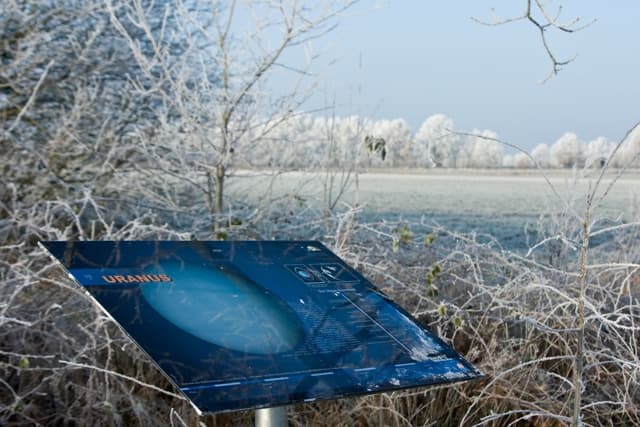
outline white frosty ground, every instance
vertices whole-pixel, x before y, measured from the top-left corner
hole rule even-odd
[[[359,174],[359,191],[356,191],[353,181],[343,201],[353,206],[357,200],[369,210],[381,212],[424,213],[467,213],[485,215],[535,215],[550,211],[550,207],[558,208],[561,204],[553,194],[542,176],[536,170],[527,172],[507,170],[482,171],[464,170],[437,170],[418,173],[404,171],[364,173]],[[269,178],[252,174],[242,174],[230,183],[230,193],[249,201],[270,192],[275,196],[280,196],[295,189],[309,202],[321,204],[326,175],[321,173],[288,172],[281,175],[272,182]],[[623,212],[628,219],[637,216],[640,192],[640,173],[632,172],[623,176],[612,189],[599,214],[616,217]],[[580,208],[589,185],[589,180],[594,181],[598,171],[592,171],[592,177],[575,179],[569,170],[554,170],[548,172],[549,179],[564,199]],[[614,175],[610,172],[603,181],[601,188],[606,188]]]

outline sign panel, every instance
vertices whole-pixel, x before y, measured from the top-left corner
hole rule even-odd
[[[480,372],[383,294],[355,270],[318,242],[249,241],[244,242],[196,241],[102,241],[98,242],[43,242],[43,246],[66,268],[71,275],[149,356],[168,377],[201,412],[220,412],[305,402],[479,378]]]

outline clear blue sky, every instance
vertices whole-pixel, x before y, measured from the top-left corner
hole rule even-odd
[[[324,60],[315,69],[320,78],[318,95],[308,104],[309,108],[326,105],[328,99],[336,97],[338,115],[357,114],[374,118],[405,118],[415,132],[426,117],[435,113],[443,113],[453,118],[458,129],[488,128],[497,132],[503,139],[530,148],[541,142],[551,143],[566,131],[573,131],[586,141],[601,135],[617,141],[640,117],[640,2],[635,0],[609,2],[592,0],[556,0],[549,5],[554,12],[560,3],[564,6],[562,17],[567,21],[577,16],[586,22],[594,18],[598,21],[582,32],[571,34],[550,33],[549,40],[556,56],[563,59],[578,55],[575,61],[545,84],[539,84],[551,68],[536,29],[525,21],[498,27],[487,27],[471,21],[471,16],[490,19],[492,6],[504,18],[524,11],[525,0],[463,0],[457,1],[405,0],[365,0],[341,20],[337,30],[314,44],[317,50],[324,50]],[[273,84],[287,84],[274,78]]]

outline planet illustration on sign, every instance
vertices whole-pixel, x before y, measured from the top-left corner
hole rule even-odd
[[[331,251],[318,242],[296,241],[59,241],[42,243],[86,292],[94,303],[111,316],[199,411],[206,413],[253,409],[330,399],[480,378],[482,374],[472,365]]]
[[[213,344],[243,353],[264,354],[271,354],[289,351],[296,347],[303,337],[303,328],[295,314],[288,305],[265,289],[248,278],[236,272],[228,265],[204,266],[181,263],[173,261],[147,267],[147,271],[159,271],[171,277],[172,281],[165,283],[144,283],[140,285],[141,293],[150,306],[164,318],[187,333]]]

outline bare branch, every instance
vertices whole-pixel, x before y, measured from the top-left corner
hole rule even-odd
[[[536,0],[533,5],[531,0],[527,0],[524,14],[504,19],[497,16],[492,8],[493,21],[486,21],[473,17],[471,19],[479,24],[491,26],[500,26],[521,21],[526,21],[533,25],[539,32],[542,44],[551,63],[551,69],[548,75],[539,82],[544,83],[557,74],[567,65],[571,63],[577,58],[577,54],[567,59],[558,59],[549,44],[547,37],[547,30],[554,29],[566,33],[572,33],[580,31],[594,24],[596,21],[596,18],[583,25],[577,25],[582,22],[580,17],[576,17],[565,23],[559,22],[560,16],[562,12],[562,6],[559,6],[555,16],[549,15],[546,5],[540,0]],[[541,15],[541,19],[536,17],[536,12]]]

